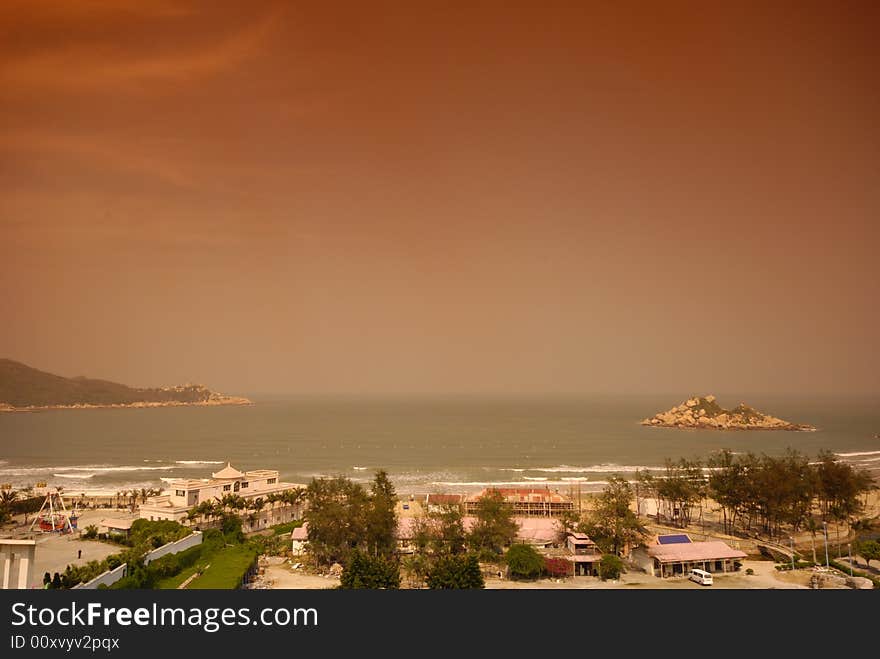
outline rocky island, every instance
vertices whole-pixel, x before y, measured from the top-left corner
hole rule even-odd
[[[810,425],[792,423],[760,412],[743,403],[731,410],[724,409],[716,401],[715,396],[709,395],[704,397],[694,397],[669,410],[643,420],[640,424],[655,427],[689,428],[727,430],[768,430],[813,431],[817,429]]]
[[[137,408],[175,406],[188,406],[249,405],[253,402],[246,398],[221,394],[213,391],[202,385],[194,384],[154,388],[137,388],[109,381],[80,377],[68,378],[37,370],[22,363],[7,359],[0,359],[0,412],[33,411],[52,409],[78,409],[115,407]]]

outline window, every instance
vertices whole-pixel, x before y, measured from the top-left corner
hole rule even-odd
[[[231,485],[227,484],[223,486],[223,491],[230,491],[231,487]]]
[[[277,478],[270,478],[266,480],[268,485],[274,484],[277,482]]]
[[[243,489],[248,487],[248,482],[241,482],[241,488]]]
[[[175,490],[175,496],[181,497],[185,497],[186,495],[186,491],[184,490]]]

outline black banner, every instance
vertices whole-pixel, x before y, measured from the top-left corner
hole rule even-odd
[[[626,654],[682,644],[704,651],[726,648],[754,651],[828,648],[842,650],[843,645],[871,635],[880,607],[877,591],[615,591],[610,590],[400,591],[265,590],[253,591],[57,591],[0,591],[3,635],[0,656],[159,656],[194,650],[228,656],[233,652],[260,655],[278,650],[326,652],[332,658],[342,652],[417,657],[423,653],[481,653],[548,656],[568,651],[581,653],[611,647]]]

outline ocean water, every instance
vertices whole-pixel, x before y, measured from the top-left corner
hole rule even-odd
[[[381,398],[365,399],[335,398],[258,399],[253,406],[70,410],[0,414],[0,482],[21,486],[46,481],[71,493],[162,486],[168,478],[206,477],[228,461],[239,469],[278,468],[284,480],[306,483],[313,477],[341,475],[367,482],[376,468],[386,468],[400,493],[467,492],[492,484],[599,489],[611,473],[629,477],[638,468],[662,467],[665,458],[704,458],[717,450],[778,454],[790,447],[811,455],[826,448],[880,476],[880,404],[877,399],[806,399],[760,396],[720,397],[719,403],[730,408],[742,400],[767,413],[795,422],[816,425],[818,432],[680,430],[642,427],[638,421],[679,403],[685,396],[597,396],[580,398]]]

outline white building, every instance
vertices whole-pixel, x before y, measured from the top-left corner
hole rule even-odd
[[[244,530],[249,531],[288,522],[301,516],[301,505],[294,506],[283,502],[269,503],[267,497],[273,494],[278,495],[286,492],[305,488],[305,484],[279,482],[279,471],[263,469],[241,472],[227,463],[226,467],[212,474],[210,479],[181,479],[170,481],[162,495],[150,498],[140,506],[140,517],[146,519],[185,522],[189,511],[205,502],[220,503],[226,495],[236,495],[244,499],[247,508],[237,511],[244,521]],[[265,505],[258,511],[249,505],[261,498]]]
[[[36,545],[36,540],[0,539],[0,565],[2,565],[2,581],[0,581],[0,589],[27,589],[31,585]]]

